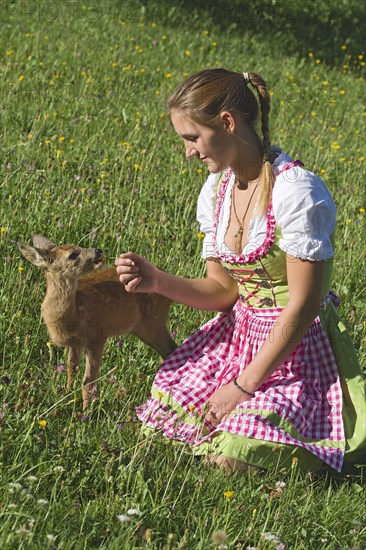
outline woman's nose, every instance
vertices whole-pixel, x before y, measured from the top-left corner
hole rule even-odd
[[[186,158],[188,159],[193,157],[197,155],[197,151],[195,147],[191,145],[187,145],[186,148]]]

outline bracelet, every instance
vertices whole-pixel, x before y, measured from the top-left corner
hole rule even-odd
[[[235,386],[236,387],[243,393],[247,395],[252,398],[256,397],[255,396],[255,393],[253,393],[249,392],[240,386],[237,382],[237,378],[234,378],[233,382]]]

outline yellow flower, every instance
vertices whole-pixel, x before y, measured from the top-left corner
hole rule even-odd
[[[298,459],[295,455],[292,459],[292,466],[290,467],[294,468],[297,465],[298,461]]]
[[[165,76],[167,78],[171,78],[172,74],[170,73],[166,73]]]
[[[24,267],[20,266],[18,268],[19,273],[20,272],[24,271]]]
[[[340,95],[344,95],[346,93],[345,90],[341,89],[343,90],[340,90],[339,94],[340,92]]]
[[[189,405],[189,409],[191,413],[192,412],[194,411],[196,407],[193,405]]]
[[[39,420],[38,424],[39,422],[39,424],[42,428],[46,427],[47,423],[47,421],[43,419]]]
[[[186,169],[182,169],[181,172],[182,175],[184,175],[188,172],[187,171]]]
[[[24,75],[20,75],[18,78],[18,81],[22,81],[26,78],[25,77]]]
[[[349,223],[351,223],[351,219],[346,219],[345,222],[348,226]]]
[[[185,54],[186,56],[190,56],[191,53],[190,50],[185,50]]]
[[[225,490],[224,495],[229,501],[234,495],[234,492],[230,491],[226,491]]]
[[[59,149],[57,149],[56,151],[56,155],[58,158],[61,154],[62,156],[63,151]]]
[[[359,207],[359,212],[363,214],[364,212],[365,214],[365,208],[361,207],[360,209]]]
[[[322,174],[326,173],[326,170],[325,169],[321,169],[320,172]]]
[[[202,169],[197,169],[197,173],[199,174],[202,173]]]
[[[1,233],[3,233],[7,232],[8,228],[7,230],[7,227],[1,227]]]
[[[201,232],[198,232],[197,235],[198,239],[203,239],[205,236],[205,234]]]
[[[159,401],[160,400],[161,400],[164,395],[163,392],[159,391],[157,393]]]
[[[313,57],[314,56],[313,52],[309,52],[308,55],[309,57]]]
[[[359,157],[359,161],[362,162],[364,161],[365,157]]]
[[[347,48],[347,46],[346,45],[342,45],[341,48],[342,50],[346,50]]]

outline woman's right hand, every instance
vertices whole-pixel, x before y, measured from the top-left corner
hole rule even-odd
[[[158,293],[158,282],[160,270],[154,265],[138,254],[130,252],[120,254],[118,259],[115,260],[116,270],[119,276],[119,281],[124,285],[127,292],[146,292]]]

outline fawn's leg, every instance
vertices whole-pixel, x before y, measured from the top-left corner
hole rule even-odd
[[[93,345],[86,349],[86,368],[84,374],[82,386],[83,410],[85,410],[89,407],[90,395],[93,385],[93,384],[98,377],[101,364],[102,360],[102,355],[105,341],[98,343],[93,343]]]
[[[161,326],[157,325],[156,318],[149,323],[143,322],[132,332],[145,343],[152,347],[160,354],[163,359],[167,357],[176,349],[177,345],[171,337],[165,325]]]
[[[77,367],[78,367],[80,363],[80,359],[81,351],[79,347],[68,347],[67,370],[67,391],[71,390],[73,383],[75,379]]]

